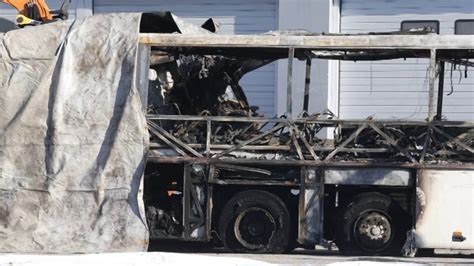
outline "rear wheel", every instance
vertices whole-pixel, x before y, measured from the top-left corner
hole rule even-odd
[[[342,212],[338,231],[337,232],[336,243],[343,254],[355,255],[383,255],[394,254],[399,255],[408,229],[408,217],[398,205],[387,196],[380,193],[364,193],[356,197]]]
[[[360,214],[355,221],[352,229],[353,231],[354,238],[357,243],[359,247],[370,252],[378,252],[383,250],[387,248],[391,243],[393,239],[393,234],[392,229],[393,225],[391,221],[391,217],[386,213],[380,210],[372,209],[373,210],[368,210]]]
[[[219,219],[219,230],[222,241],[226,249],[236,252],[275,253],[281,253],[288,247],[290,227],[290,216],[284,203],[276,196],[268,192],[260,190],[251,190],[238,193],[225,205]]]

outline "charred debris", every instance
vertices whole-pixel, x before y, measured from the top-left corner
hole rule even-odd
[[[222,159],[291,160],[324,162],[335,161],[363,161],[420,163],[445,161],[472,162],[474,132],[470,123],[441,121],[441,109],[438,106],[438,117],[433,121],[378,121],[371,118],[350,121],[338,119],[329,111],[322,114],[308,114],[305,109],[298,118],[285,117],[266,119],[258,111],[258,107],[250,105],[245,93],[239,82],[244,75],[264,65],[289,56],[288,50],[281,49],[249,48],[176,47],[162,48],[152,47],[150,62],[150,83],[148,99],[148,117],[152,142],[152,149],[171,150],[173,156]],[[312,59],[365,60],[382,60],[398,58],[430,58],[429,52],[410,50],[336,50],[314,51],[296,48],[293,52],[295,58],[306,61],[310,68]],[[185,33],[213,34],[217,27],[211,19],[200,28],[184,23],[169,13],[152,14],[148,19],[161,18],[160,28],[142,25],[142,32]],[[466,68],[473,64],[465,58],[472,58],[472,52],[458,51],[441,51],[438,55],[439,62],[446,62]],[[429,28],[414,31],[370,34],[432,34]],[[330,141],[320,137],[324,128],[335,132],[335,139]],[[266,33],[276,35],[312,35],[304,31]],[[306,109],[308,100],[304,98],[305,103]]]

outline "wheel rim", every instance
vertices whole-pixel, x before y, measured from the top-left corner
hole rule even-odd
[[[276,229],[276,224],[275,220],[271,214],[266,210],[258,207],[254,207],[245,210],[238,215],[235,222],[234,228],[234,232],[237,239],[245,248],[252,250],[257,250],[265,248],[272,238]]]
[[[382,251],[390,245],[392,241],[393,237],[392,227],[391,223],[390,218],[386,213],[376,210],[370,210],[361,214],[354,223],[354,233],[355,239],[358,245],[363,249],[367,251],[374,252]]]

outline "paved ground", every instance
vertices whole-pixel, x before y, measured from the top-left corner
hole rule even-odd
[[[214,250],[206,252],[202,251],[198,252],[143,252],[121,253],[87,254],[53,255],[44,254],[40,255],[30,254],[0,254],[0,266],[62,266],[66,265],[71,266],[145,266],[168,265],[172,266],[176,265],[197,266],[255,266],[278,265],[320,265],[343,266],[374,266],[389,265],[404,266],[413,265],[417,266],[426,264],[433,265],[451,265],[455,264],[468,265],[474,265],[474,257],[466,257],[462,258],[450,257],[420,257],[412,259],[389,257],[343,257],[334,252],[312,251],[295,251],[290,254],[276,255],[234,254],[218,253]]]
[[[196,254],[217,257],[233,257],[249,259],[275,264],[292,265],[324,265],[329,264],[352,265],[377,265],[381,264],[404,265],[418,264],[433,265],[451,265],[455,264],[464,265],[474,265],[474,256],[445,256],[430,254],[421,254],[414,258],[394,257],[357,257],[341,256],[337,251],[315,250],[296,250],[288,254],[275,255],[261,254],[229,254],[220,249],[214,249],[203,246],[196,247],[195,245],[185,246],[181,243],[180,248],[172,247],[165,250],[169,252],[178,252],[188,254]],[[151,248],[155,250],[162,250],[162,248]]]
[[[262,261],[274,264],[312,265],[338,264],[345,265],[363,265],[383,263],[384,264],[417,264],[440,265],[451,265],[455,264],[466,265],[474,265],[474,257],[437,256],[409,258],[395,257],[349,257],[341,256],[336,253],[320,252],[316,251],[312,252],[298,252],[298,251],[291,254],[275,255],[236,254],[214,254],[214,256],[228,256],[245,258]]]

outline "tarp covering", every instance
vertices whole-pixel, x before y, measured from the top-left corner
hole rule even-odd
[[[135,84],[135,71],[140,14],[128,14],[97,15],[83,20],[60,22],[8,32],[0,35],[0,252],[71,253],[88,253],[126,251],[144,251],[147,246],[148,233],[143,211],[141,190],[148,140],[146,121],[139,92]]]

